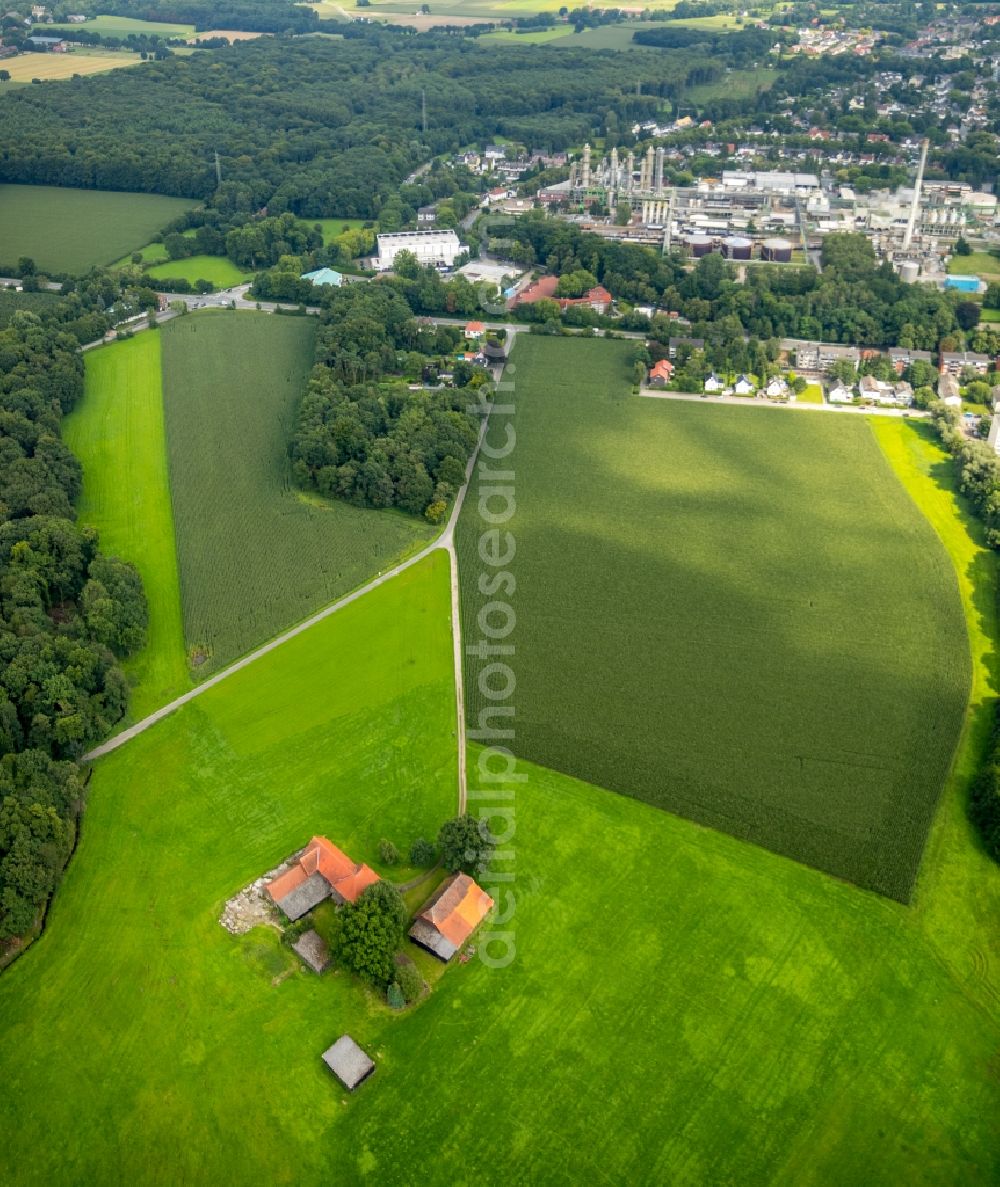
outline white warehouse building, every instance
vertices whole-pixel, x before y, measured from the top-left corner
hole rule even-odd
[[[421,230],[379,234],[377,238],[378,254],[375,260],[375,268],[380,271],[386,271],[392,268],[396,255],[402,251],[410,251],[421,265],[442,265],[451,267],[458,255],[468,249],[460,242],[456,231],[450,230]]]

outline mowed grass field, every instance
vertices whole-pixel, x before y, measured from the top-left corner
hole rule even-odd
[[[293,485],[288,450],[313,354],[314,320],[245,312],[213,311],[174,320],[162,327],[167,438],[187,647],[205,649],[202,674],[232,659],[366,581],[427,541],[433,529],[415,518],[304,498]]]
[[[140,19],[106,15],[99,15],[81,24],[57,24],[50,27],[56,30],[70,32],[82,29],[108,37],[126,38],[130,35],[157,35],[163,38],[174,38],[189,37],[195,35],[195,26],[190,24],[146,21]]]
[[[84,478],[83,491],[78,505],[80,522],[98,529],[103,552],[134,563],[142,576],[149,608],[148,645],[124,664],[131,688],[129,707],[131,717],[138,720],[192,686],[185,651],[165,440],[161,372],[161,344],[159,332],[149,332],[86,353],[85,393],[81,404],[63,420],[64,439],[82,463]]]
[[[0,184],[0,262],[13,265],[22,256],[32,257],[41,269],[60,273],[79,274],[93,266],[107,264],[148,243],[152,235],[196,203],[191,200],[158,195]]]
[[[455,1184],[622,1182],[688,1184],[995,1183],[1000,1085],[991,1067],[1000,1038],[991,920],[1000,908],[1000,872],[972,848],[955,790],[939,820],[915,907],[905,908],[725,835],[527,763],[515,794],[512,881],[514,962],[494,970],[475,960],[449,969],[417,1009],[392,1016],[342,972],[319,978],[300,969],[268,928],[234,939],[216,923],[224,899],[319,830],[377,866],[377,836],[405,843],[453,811],[455,779],[447,562],[441,552],[232,677],[95,766],[84,833],[41,940],[0,978],[1,1178],[6,1183],[346,1182]],[[952,501],[903,437],[892,443],[918,497],[932,501],[959,565],[981,554],[955,521]],[[322,1050],[347,1031],[377,1060],[375,1076],[347,1095],[319,1062]],[[963,589],[977,599],[990,593],[978,568]]]
[[[146,275],[156,281],[183,279],[193,284],[199,280],[208,280],[218,289],[225,289],[239,284],[252,278],[252,273],[242,270],[227,257],[223,256],[195,255],[184,259],[163,262],[148,269]]]
[[[628,345],[525,337],[516,348],[517,447],[506,463],[517,472],[517,513],[508,526],[516,538],[516,751],[524,757],[689,817],[892,897],[908,899],[939,792],[951,761],[968,692],[969,654],[954,573],[938,540],[887,465],[866,423],[783,413],[765,417],[737,408],[629,398]],[[459,529],[465,632],[477,639],[479,501],[473,485]],[[488,703],[477,690],[477,667],[466,662],[470,723]]]
[[[950,258],[948,265],[948,274],[969,275],[977,275],[984,278],[994,279],[1000,279],[1000,258],[987,251],[975,251],[966,256],[954,255]]]
[[[46,81],[71,79],[74,75],[87,76],[142,63],[138,53],[97,49],[88,47],[61,54],[45,53],[25,53],[5,60],[2,68],[8,70],[11,76],[11,83],[29,83],[35,78]]]

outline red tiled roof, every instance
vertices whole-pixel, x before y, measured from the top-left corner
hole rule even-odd
[[[533,303],[544,298],[553,298],[558,284],[558,276],[543,276],[520,293],[516,299],[516,304]]]
[[[474,880],[464,874],[457,874],[443,889],[419,917],[427,922],[456,947],[461,946],[485,917],[494,904],[492,898],[476,884]]]
[[[365,888],[380,880],[379,876],[365,864],[355,862],[325,837],[312,838],[295,865],[271,881],[266,888],[272,899],[278,903],[317,871],[346,900],[353,903]]]
[[[485,328],[484,323],[477,321],[471,321],[465,326],[466,332],[482,332]]]
[[[649,375],[650,379],[659,378],[670,379],[674,369],[673,365],[668,359],[660,359],[650,370]]]

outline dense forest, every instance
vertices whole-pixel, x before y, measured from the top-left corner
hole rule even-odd
[[[83,394],[83,364],[77,336],[68,331],[86,317],[87,296],[79,296],[42,314],[24,310],[16,311],[0,334],[0,943],[29,931],[36,922],[72,850],[83,791],[76,759],[119,720],[126,709],[127,685],[116,660],[142,645],[145,633],[146,606],[140,578],[132,566],[99,553],[97,534],[74,523],[74,504],[81,486],[80,464],[60,439],[60,420]]]
[[[349,40],[263,38],[215,51],[150,63],[148,67],[0,95],[0,181],[154,192],[204,199],[221,211],[293,213],[302,217],[376,217],[409,172],[431,155],[501,136],[538,148],[565,149],[598,132],[611,112],[622,123],[652,114],[674,77],[685,77],[691,63],[683,52],[617,54],[541,47],[487,46],[459,36],[392,34],[370,26],[351,25]],[[421,95],[426,94],[428,132],[421,132]],[[220,153],[223,182],[217,188],[213,153]]]
[[[407,302],[392,284],[352,285],[326,295],[317,347],[317,360],[302,405],[292,449],[293,468],[299,482],[330,496],[373,507],[392,507],[439,522],[463,480],[466,465],[476,440],[480,418],[468,410],[471,395],[460,387],[410,390],[399,374],[461,338],[455,330],[418,325]]]

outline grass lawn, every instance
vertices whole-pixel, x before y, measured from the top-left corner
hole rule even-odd
[[[975,251],[966,256],[954,255],[949,259],[948,268],[949,274],[970,275],[1000,279],[1000,257],[984,251]]]
[[[197,204],[192,200],[155,195],[7,184],[0,186],[0,264],[14,264],[22,256],[32,257],[42,270],[79,274],[93,266],[107,264],[148,243],[152,235],[180,214]]]
[[[428,540],[434,530],[422,521],[396,512],[380,512],[303,497],[292,483],[288,447],[313,358],[315,320],[245,312],[216,311],[180,318],[162,327],[167,435],[186,637],[189,648],[204,648],[208,659],[198,670],[207,673],[364,582]]]
[[[808,384],[804,390],[796,396],[796,402],[800,403],[823,404],[824,402],[822,388],[819,383],[814,382]]]
[[[684,91],[683,102],[703,103],[721,98],[750,99],[772,85],[777,75],[774,69],[762,67],[757,69],[735,70],[730,72],[716,82],[692,87]]]
[[[572,26],[560,25],[554,28],[543,29],[521,34],[509,29],[502,29],[483,35],[479,40],[486,42],[509,42],[515,44],[542,44],[574,35]]]
[[[185,654],[178,575],[167,465],[161,377],[161,341],[157,331],[87,352],[84,399],[63,422],[64,438],[83,465],[84,484],[79,506],[80,521],[99,530],[102,551],[134,563],[142,576],[150,611],[148,642],[143,651],[127,661],[124,668],[131,684],[130,715],[137,720],[191,687]]]
[[[344,1029],[375,1053],[393,1027],[418,1024],[420,1010],[397,1020],[342,973],[321,979],[304,970],[268,929],[235,939],[217,923],[224,900],[319,832],[376,867],[379,837],[391,837],[404,850],[417,835],[432,835],[456,805],[455,725],[447,559],[443,551],[200,698],[95,767],[81,842],[39,942],[0,979],[1,1074],[6,1088],[0,1100],[0,1180],[7,1183],[60,1179],[64,1182],[197,1183],[223,1171],[230,1183],[299,1181],[303,1164],[319,1170],[339,1151],[357,1157],[343,1135],[345,1099],[318,1058]],[[309,1118],[309,1125],[287,1125],[295,1115]]]
[[[81,48],[63,54],[41,53],[24,53],[12,58],[4,59],[2,68],[8,70],[11,76],[11,83],[29,83],[36,78],[44,81],[63,80],[71,78],[75,75],[86,76],[142,63],[139,54],[91,47]]]
[[[241,269],[226,256],[196,255],[184,259],[168,261],[147,269],[146,275],[152,279],[159,281],[183,279],[192,284],[199,280],[209,280],[216,289],[225,289],[252,280],[252,273]]]
[[[990,323],[1000,322],[1000,309],[983,308],[981,312],[981,316],[980,320],[983,322]]]
[[[48,27],[56,30],[68,32],[78,31],[82,29],[106,37],[126,38],[130,35],[157,35],[167,39],[194,36],[196,27],[191,24],[146,21],[140,19],[106,15],[102,15],[90,19],[82,25],[78,24],[53,25]]]
[[[904,901],[909,895],[935,805],[955,747],[968,688],[967,644],[953,572],[934,534],[894,478],[864,421],[790,415],[748,417],[733,407],[630,399],[628,344],[524,337],[516,346],[517,447],[506,462],[517,474],[517,511],[509,526],[516,539],[517,754],[644,800]],[[475,486],[464,509],[459,533],[466,633],[477,640],[479,519]],[[486,702],[477,689],[478,664],[470,661],[468,715],[474,723]]]
[[[311,226],[319,225],[322,229],[324,245],[328,244],[338,237],[346,230],[354,230],[363,228],[366,220],[353,218],[330,218],[326,219],[308,219],[304,220]]]
[[[374,864],[378,835],[402,845],[452,811],[455,779],[446,561],[439,554],[240,673],[96,765],[82,840],[39,942],[0,978],[0,1024],[3,1028],[0,1169],[4,1183],[197,1182],[547,1183],[995,1183],[1000,1087],[990,1065],[999,1041],[996,965],[984,961],[988,921],[1000,907],[1000,872],[971,849],[953,787],[935,830],[914,908],[904,908],[717,832],[526,763],[516,798],[513,931],[517,958],[497,971],[475,960],[448,970],[421,1006],[393,1017],[341,972],[318,978],[301,970],[267,929],[236,940],[215,922],[225,898],[319,830]],[[981,552],[963,533],[950,499],[897,432],[907,485],[947,536],[957,565]],[[377,1059],[374,1078],[348,1097],[320,1064],[320,1051],[348,1031]],[[996,557],[961,584],[972,605],[992,593]],[[996,612],[976,638],[993,651]],[[614,870],[614,892],[597,871]]]

